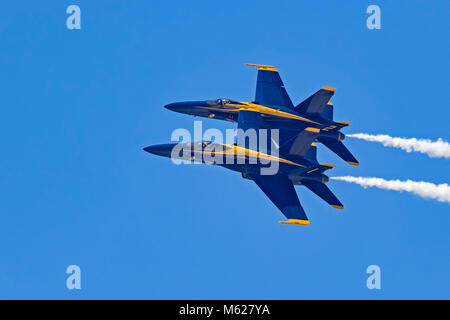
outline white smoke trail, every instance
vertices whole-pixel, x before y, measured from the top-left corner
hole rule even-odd
[[[429,182],[406,180],[407,181],[393,180],[387,180],[380,178],[368,177],[337,176],[339,177],[331,177],[331,179],[344,181],[358,184],[365,188],[370,187],[376,187],[381,189],[411,192],[423,198],[428,198],[435,199],[441,202],[445,202],[450,203],[450,186],[446,183],[437,185]]]
[[[360,139],[368,141],[377,142],[381,143],[385,146],[397,148],[400,148],[408,152],[412,152],[413,151],[423,153],[436,158],[441,157],[446,158],[450,158],[450,144],[446,141],[440,138],[436,141],[432,141],[428,139],[404,138],[396,137],[392,137],[388,135],[374,135],[362,133],[355,134],[347,134],[346,136]]]

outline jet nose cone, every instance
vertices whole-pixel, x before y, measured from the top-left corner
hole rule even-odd
[[[149,146],[144,148],[143,149],[143,150],[150,153],[155,154],[155,152],[157,148],[154,148],[157,146]]]
[[[168,104],[163,107],[167,109],[169,110],[172,110],[173,112],[174,107],[174,103],[170,103],[172,104]],[[145,148],[144,149],[145,151]]]
[[[143,150],[149,153],[150,153],[161,156],[170,157],[171,151],[172,149],[170,145],[152,145],[154,146],[150,146],[143,148]]]
[[[166,109],[177,112],[187,114],[197,115],[201,111],[203,107],[207,106],[205,102],[203,101],[186,101],[184,102],[177,102],[168,104],[164,106]]]
[[[166,105],[163,107],[169,110],[177,112],[181,112],[182,111],[185,104],[183,103],[171,103]]]

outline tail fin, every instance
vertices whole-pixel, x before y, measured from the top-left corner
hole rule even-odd
[[[321,117],[331,121],[333,120],[334,106],[329,102],[328,101],[327,106],[320,115]]]
[[[318,163],[317,158],[317,146],[315,144],[311,144],[311,145],[305,155],[305,158],[309,161],[313,163]]]
[[[305,100],[299,104],[294,108],[295,111],[302,114],[308,114],[321,115],[327,106],[329,106],[328,103],[331,98],[336,90],[335,88],[327,87],[323,87],[315,93]]]
[[[311,144],[316,138],[320,130],[312,127],[308,127],[299,133],[298,131],[286,130],[279,130],[280,138],[280,149],[279,147],[280,154],[289,156],[294,157],[304,157],[311,149]]]

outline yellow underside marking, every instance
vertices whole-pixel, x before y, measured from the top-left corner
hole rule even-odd
[[[217,107],[202,107],[202,109],[218,111],[225,112],[237,112],[241,110],[251,111],[263,114],[271,115],[283,118],[288,118],[313,123],[318,125],[322,125],[319,123],[303,117],[298,116],[282,111],[267,107],[251,103],[241,102],[243,104],[236,104],[228,103],[224,105],[227,107],[231,107],[230,109],[226,109]]]
[[[210,154],[217,155],[226,155],[224,156],[230,155],[237,156],[242,158],[242,156],[250,157],[272,161],[280,162],[302,167],[306,167],[299,164],[282,158],[276,157],[271,155],[245,148],[239,146],[223,144],[226,150],[218,151],[211,151]],[[196,153],[203,153],[203,151],[194,149],[193,152]]]
[[[308,173],[314,172],[314,171],[318,170],[318,168],[314,168],[316,169],[313,169],[307,172]]]
[[[326,127],[321,130],[325,131],[332,130],[338,127],[334,125],[329,125],[331,126]]]
[[[313,123],[318,125],[322,125],[319,123],[306,118],[295,115],[268,107],[246,102],[242,102],[241,101],[242,105],[232,104],[226,104],[226,106],[230,106],[238,108],[239,110],[243,110],[257,112],[259,113],[271,115],[283,118],[286,118],[298,120]]]
[[[337,167],[335,165],[331,164],[322,164],[320,165],[332,168]]]
[[[309,220],[292,219],[288,219],[288,221],[279,221],[280,224],[284,224],[301,225],[308,225],[310,224]]]
[[[308,127],[303,130],[310,132],[319,133],[320,131],[320,129],[309,127]]]
[[[273,66],[264,65],[254,64],[247,64],[245,65],[250,66],[258,68],[258,70],[262,70],[278,72],[278,70]]]
[[[344,209],[344,207],[339,205],[330,205],[334,208],[339,209]]]
[[[332,106],[334,105],[330,102],[326,103],[330,106]]]
[[[321,88],[324,90],[335,92],[336,90],[336,88],[325,86]]]
[[[233,109],[226,109],[218,107],[198,107],[202,109],[211,110],[225,112],[229,111],[232,112],[237,112],[240,110],[235,108]]]
[[[233,155],[240,155],[244,154],[245,156],[259,158],[272,161],[276,161],[293,165],[302,167],[306,167],[304,166],[285,159],[277,157],[267,154],[242,147],[233,145],[228,145],[224,144],[225,147],[233,148],[231,149],[225,150],[225,153],[231,153],[231,151]]]
[[[351,122],[340,121],[336,122],[336,123],[342,124],[349,125],[353,124]]]
[[[348,164],[355,166],[359,166],[359,163],[355,162],[353,162],[347,161]]]

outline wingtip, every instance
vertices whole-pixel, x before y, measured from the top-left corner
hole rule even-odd
[[[324,90],[335,92],[336,90],[336,88],[332,87],[325,86],[321,88]]]
[[[280,224],[284,224],[299,225],[310,225],[310,224],[309,220],[292,219],[288,219],[288,221],[279,221]]]
[[[338,209],[344,209],[344,206],[340,205],[331,205],[333,208]]]
[[[359,164],[360,163],[356,162],[347,161],[348,164],[354,166],[359,166]]]
[[[277,67],[266,65],[254,64],[246,63],[246,66],[249,66],[258,68],[258,70],[274,71],[276,72],[279,71],[275,68]]]

